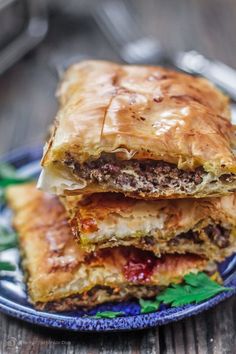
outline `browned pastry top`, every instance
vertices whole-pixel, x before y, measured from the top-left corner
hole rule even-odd
[[[153,159],[162,160],[176,164],[180,168],[192,169],[197,166],[204,166],[205,169],[216,173],[223,169],[225,171],[236,171],[235,157],[232,148],[234,137],[234,131],[230,121],[228,99],[206,79],[194,77],[160,67],[119,65],[114,63],[102,61],[84,61],[71,67],[66,73],[58,91],[58,95],[61,106],[56,119],[55,130],[45,152],[42,164],[47,167],[53,160],[62,160],[68,151],[80,163],[92,158],[97,158],[102,152],[115,153],[121,158],[133,157],[137,159]]]

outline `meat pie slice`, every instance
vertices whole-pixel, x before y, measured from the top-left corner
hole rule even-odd
[[[118,301],[132,297],[149,297],[154,295],[171,283],[177,283],[181,281],[184,275],[190,272],[197,272],[208,267],[208,261],[200,256],[190,254],[180,255],[164,255],[160,258],[156,257],[153,253],[137,249],[133,247],[116,247],[89,254],[85,254],[73,238],[71,231],[68,225],[64,208],[57,198],[48,195],[36,190],[35,186],[31,185],[9,187],[7,194],[7,198],[15,213],[14,225],[19,234],[19,242],[23,257],[23,264],[28,276],[28,290],[30,301],[39,309],[45,309],[61,311],[74,309],[79,306],[89,307],[108,301]]]
[[[234,128],[230,121],[228,99],[207,80],[179,73],[159,67],[118,65],[113,63],[100,61],[85,61],[71,67],[67,72],[58,91],[60,109],[57,115],[51,139],[45,147],[42,162],[43,171],[38,185],[43,189],[61,195],[67,193],[121,192],[131,197],[148,199],[165,198],[219,196],[236,190],[236,162],[234,149],[235,143]]]
[[[126,197],[116,193],[101,193],[88,196],[68,196],[61,199],[67,209],[73,231],[79,242],[87,252],[102,248],[118,246],[133,246],[154,252],[158,256],[165,253],[191,253],[200,255],[214,261],[219,261],[236,251],[236,193],[228,196],[212,198],[145,201]]]

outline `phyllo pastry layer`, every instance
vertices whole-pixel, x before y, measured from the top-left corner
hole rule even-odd
[[[9,188],[7,194],[8,200],[15,213],[14,220],[14,225],[19,234],[19,242],[22,253],[23,263],[28,278],[28,289],[30,300],[38,309],[69,310],[81,306],[89,307],[107,301],[115,300],[119,301],[131,297],[149,297],[156,294],[171,283],[177,283],[181,281],[184,275],[190,272],[197,272],[204,269],[209,265],[206,259],[199,256],[190,254],[182,255],[165,255],[159,258],[149,251],[144,251],[131,247],[117,247],[88,254],[84,253],[79,245],[75,241],[68,225],[64,208],[57,198],[48,195],[36,190],[34,185],[22,185]]]
[[[134,245],[136,247],[154,252],[158,256],[164,253],[191,253],[200,255],[218,262],[233,253],[236,249],[236,193],[227,196],[215,198],[166,200],[145,201],[126,197],[116,193],[101,193],[87,196],[68,196],[61,199],[68,213],[73,232],[82,246],[87,251],[91,251],[106,247]]]
[[[45,147],[42,162],[43,171],[38,185],[45,190],[58,194],[70,193],[120,192],[132,197],[141,198],[164,198],[216,196],[228,193],[236,188],[236,161],[234,152],[235,140],[234,128],[230,121],[228,99],[208,81],[159,67],[118,65],[114,63],[99,61],[86,61],[72,66],[66,73],[58,91],[60,105],[51,138]]]

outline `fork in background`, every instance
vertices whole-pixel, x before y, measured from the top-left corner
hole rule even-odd
[[[91,11],[98,25],[104,34],[113,46],[116,51],[125,62],[135,64],[160,64],[174,67],[188,73],[199,75],[203,76],[210,80],[218,86],[229,95],[232,99],[236,101],[236,71],[230,67],[218,61],[209,60],[196,51],[178,52],[170,54],[166,53],[160,42],[153,37],[145,34],[135,18],[134,12],[128,3],[122,0],[103,0]]]
[[[128,63],[135,63],[139,64],[144,63],[151,64],[162,61],[164,57],[164,51],[159,41],[157,41],[154,37],[146,35],[142,35],[142,30],[135,19],[135,15],[133,10],[130,5],[121,0],[122,1],[109,0],[111,1],[101,1],[93,12],[96,21],[104,34],[112,44],[123,60]]]

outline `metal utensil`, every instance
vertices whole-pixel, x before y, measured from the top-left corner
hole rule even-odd
[[[232,99],[236,100],[236,71],[228,66],[218,61],[213,61],[206,58],[201,54],[195,51],[181,52],[175,53],[171,56],[167,54],[159,41],[152,37],[145,35],[135,19],[135,17],[127,3],[121,0],[110,0],[108,1],[99,1],[99,5],[93,10],[94,17],[101,30],[108,39],[123,60],[128,63],[139,64],[145,63],[148,64],[168,64],[188,73],[204,76],[213,82],[229,95]]]
[[[13,64],[19,60],[22,56],[38,44],[44,37],[47,31],[48,27],[46,12],[46,5],[45,0],[0,0],[0,74],[2,73]]]

